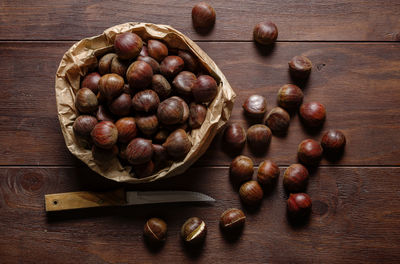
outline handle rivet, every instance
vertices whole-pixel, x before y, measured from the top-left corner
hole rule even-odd
[[[56,205],[58,204],[58,201],[57,200],[53,200],[53,204]]]

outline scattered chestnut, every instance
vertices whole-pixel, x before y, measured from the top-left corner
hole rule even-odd
[[[246,217],[242,210],[234,208],[230,208],[223,212],[220,217],[220,225],[221,229],[225,231],[229,231],[243,228],[243,227],[245,223]]]
[[[142,48],[143,44],[142,40],[137,34],[129,32],[124,32],[126,33],[119,34],[115,37],[114,46],[116,52],[119,58],[123,59],[124,60],[129,60],[134,58],[138,56]]]
[[[153,74],[153,70],[151,66],[147,63],[143,61],[134,61],[129,67],[127,71],[126,76],[127,79],[131,89],[134,90],[141,90],[146,88],[151,85]]]
[[[302,218],[308,216],[311,212],[312,205],[312,201],[310,197],[305,193],[296,193],[294,194],[290,194],[290,195],[287,201],[287,208],[289,216],[298,218]]]
[[[340,154],[343,150],[346,144],[346,139],[344,133],[339,130],[327,130],[329,131],[325,132],[322,138],[321,143],[324,152],[329,155],[336,155]]]
[[[266,98],[260,95],[255,94],[248,97],[245,101],[242,106],[244,110],[246,115],[251,118],[263,118],[267,110],[267,103]]]
[[[169,157],[166,148],[161,145],[155,144],[153,144],[153,151],[154,149],[153,155],[153,159],[156,167],[161,168],[166,165],[169,159]]]
[[[224,140],[227,144],[227,147],[231,148],[235,150],[239,150],[243,148],[246,141],[246,132],[242,126],[238,123],[232,123],[227,126],[227,127],[224,132]]]
[[[110,73],[111,68],[111,64],[114,58],[117,57],[117,54],[113,53],[107,53],[109,54],[105,54],[99,61],[98,67],[99,71],[100,74],[103,75]]]
[[[169,131],[165,129],[162,129],[158,131],[153,138],[154,142],[159,143],[164,143],[169,134]]]
[[[206,225],[204,221],[197,217],[191,217],[184,223],[181,229],[181,237],[186,244],[197,244],[203,242],[206,236],[207,230]]]
[[[256,42],[262,45],[267,45],[271,44],[275,42],[278,36],[278,31],[277,26],[273,23],[269,21],[265,22],[261,22],[254,27],[253,33],[253,37]]]
[[[289,111],[291,111],[297,109],[302,102],[303,98],[303,93],[301,89],[297,86],[292,84],[286,84],[280,88],[277,99],[278,101],[278,105],[283,108],[284,108]]]
[[[264,125],[260,124],[255,124],[250,127],[247,131],[247,141],[250,147],[254,150],[261,151],[265,151],[269,144],[271,139],[272,134],[270,128]]]
[[[156,115],[152,115],[148,116],[136,117],[136,124],[139,129],[144,135],[149,136],[153,135],[157,130],[159,125],[158,120]]]
[[[192,144],[185,130],[181,129],[176,130],[170,134],[163,145],[166,149],[169,156],[171,156],[173,160],[180,160],[184,158],[189,152],[192,146]]]
[[[292,60],[288,63],[289,65],[289,69],[290,73],[294,78],[299,79],[306,79],[310,75],[312,67],[312,62],[305,56],[296,56],[291,59]]]
[[[156,111],[159,105],[160,101],[158,96],[157,93],[152,90],[146,90],[136,93],[132,99],[132,105],[135,111],[140,112],[148,113],[152,113]]]
[[[163,100],[167,98],[170,95],[171,91],[171,86],[169,82],[165,79],[165,77],[160,74],[155,74],[154,76],[153,74],[152,80],[151,89],[155,91],[158,95],[161,100]]]
[[[197,72],[198,68],[198,62],[196,58],[189,52],[187,51],[179,50],[178,54],[179,58],[180,56],[184,62],[184,67],[186,70],[194,73]]]
[[[115,117],[109,111],[105,106],[101,105],[100,104],[96,113],[96,117],[98,121],[109,121],[113,122],[115,119]]]
[[[136,59],[139,61],[143,61],[149,64],[152,68],[154,74],[159,73],[160,71],[160,66],[158,62],[156,60],[149,56],[140,56]]]
[[[261,187],[257,181],[252,180],[245,183],[240,187],[239,194],[240,198],[244,204],[251,206],[258,205],[262,201],[263,195],[263,191]]]
[[[310,103],[305,103],[301,105],[300,110],[300,116],[303,123],[312,128],[321,127],[325,120],[326,116],[326,110],[324,105],[320,103],[316,102],[308,102]]]
[[[167,225],[165,221],[159,218],[151,218],[145,223],[144,228],[144,235],[147,240],[151,243],[158,244],[165,241],[166,240],[167,232]]]
[[[77,95],[76,93],[75,104],[76,108],[82,113],[92,113],[96,111],[98,107],[98,102],[97,97],[90,89],[86,88],[81,88],[83,89],[78,90]]]
[[[173,86],[175,91],[179,94],[187,97],[191,95],[192,93],[192,88],[195,84],[197,79],[195,74],[191,72],[187,71],[182,71],[175,77],[172,83]]]
[[[290,115],[283,109],[279,107],[276,107],[271,110],[267,116],[265,123],[271,130],[274,134],[278,135],[282,135],[286,134],[290,121]]]
[[[118,141],[122,143],[128,143],[132,140],[137,136],[137,128],[135,120],[133,117],[125,117],[120,119],[115,123],[118,133]]]
[[[182,124],[186,122],[188,120],[190,112],[189,114],[189,108],[186,102],[181,98],[176,96],[172,96],[171,98],[173,98],[177,100],[182,104],[183,110],[182,118],[180,122]]]
[[[78,116],[74,122],[73,127],[74,132],[79,135],[84,137],[89,136],[94,127],[98,122],[96,118],[92,116],[88,115],[80,115],[82,116]]]
[[[100,163],[101,164],[110,160],[111,160],[117,156],[119,151],[118,147],[115,145],[113,145],[111,149],[105,149],[98,147],[95,145],[93,145],[92,150],[92,156],[96,163]]]
[[[284,173],[283,180],[283,184],[285,188],[288,192],[300,192],[305,190],[307,186],[309,175],[308,171],[303,165],[299,164],[293,164],[287,168]]]
[[[150,57],[154,58],[156,61],[161,62],[164,58],[168,56],[168,49],[166,45],[160,41],[156,40],[149,40],[147,46],[148,52]]]
[[[196,102],[199,103],[206,103],[210,102],[214,99],[217,94],[218,91],[217,84],[214,78],[208,75],[202,75],[197,78],[197,80],[192,88],[192,93]]]
[[[98,73],[96,71],[85,76],[81,84],[82,89],[83,88],[87,88],[91,90],[95,94],[99,93],[98,92],[98,84],[101,77],[102,76]]]
[[[99,90],[102,95],[109,101],[118,96],[123,92],[124,86],[124,79],[120,76],[116,74],[112,73],[111,74],[107,74],[101,77],[99,81]]]
[[[165,77],[169,79],[173,79],[177,74],[183,70],[184,66],[184,62],[180,57],[176,56],[167,56],[167,57],[163,59],[160,65],[160,71]]]
[[[216,14],[214,8],[210,5],[209,4],[204,2],[201,2],[197,4],[192,8],[192,19],[193,25],[195,29],[201,32],[204,32],[208,31],[214,26],[216,18]]]
[[[153,174],[155,167],[155,165],[153,161],[151,160],[145,163],[133,166],[133,172],[135,175],[135,177],[141,179],[141,178],[145,178]]]
[[[123,93],[120,95],[110,103],[109,108],[110,111],[114,114],[118,116],[126,116],[130,114],[132,104],[132,100],[130,95],[125,93]]]
[[[249,157],[242,155],[240,155],[233,160],[230,165],[230,171],[229,169],[231,181],[235,184],[241,184],[244,182],[250,181],[252,178],[254,172],[253,161]]]
[[[207,108],[205,106],[201,104],[192,103],[190,104],[189,113],[189,125],[192,129],[196,129],[200,127],[203,123],[206,117],[207,112]]]
[[[313,166],[317,165],[320,161],[322,157],[323,150],[320,143],[312,139],[306,139],[301,142],[298,147],[298,158],[300,162],[301,163],[306,165]]]
[[[138,165],[146,163],[150,161],[153,155],[153,147],[151,141],[146,139],[140,138],[134,138],[128,145],[126,149],[126,154],[128,162],[132,164],[133,165]]]
[[[111,62],[110,71],[112,73],[113,73],[117,74],[121,76],[125,76],[128,66],[127,68],[126,62],[122,61],[120,58],[116,57],[114,57]]]
[[[117,128],[112,122],[108,121],[102,121],[95,125],[95,126],[91,132],[91,136],[95,145],[101,148],[107,149],[111,149],[115,144],[117,142],[118,136],[118,132]]]
[[[183,106],[181,102],[175,98],[168,98],[160,103],[157,110],[157,116],[159,120],[162,124],[168,125],[172,125],[180,123],[183,118],[183,113],[184,111]]]
[[[270,160],[266,160],[262,162],[261,162],[257,171],[257,180],[258,182],[261,186],[270,188],[274,185],[280,174],[280,172],[279,168],[276,163]]]

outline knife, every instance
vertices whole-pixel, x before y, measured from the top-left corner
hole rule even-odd
[[[108,192],[75,192],[51,194],[45,195],[45,208],[47,212],[56,211],[95,207],[118,206],[164,203],[185,202],[213,202],[216,200],[211,197],[202,193],[187,191],[125,191],[123,188]]]

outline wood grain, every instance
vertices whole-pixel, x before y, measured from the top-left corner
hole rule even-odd
[[[304,88],[305,101],[318,100],[327,106],[327,121],[323,129],[334,128],[342,129],[347,136],[348,142],[345,154],[338,165],[399,165],[400,141],[398,134],[400,127],[400,73],[400,46],[396,44],[330,43],[279,43],[270,51],[259,49],[252,43],[200,43],[201,47],[211,56],[222,70],[238,95],[232,115],[232,122],[239,122],[248,127],[247,122],[242,113],[241,105],[249,94],[258,93],[267,97],[269,110],[275,106],[276,94],[280,86],[291,81],[287,71],[287,61],[296,54],[305,54],[314,62],[314,68],[310,79]],[[2,95],[0,99],[0,165],[81,165],[66,149],[57,118],[54,88],[54,75],[62,55],[72,44],[71,42],[42,43],[38,42],[0,42],[0,55],[2,59],[0,66],[0,82],[2,86]],[[296,149],[301,140],[309,137],[320,140],[321,132],[310,133],[301,124],[295,114],[286,138],[273,137],[271,144],[266,153],[256,156],[246,148],[243,153],[254,157],[257,163],[268,157],[283,165],[287,165],[296,161]],[[233,158],[222,150],[220,136],[216,137],[209,150],[196,165],[228,165]],[[333,164],[323,160],[324,165]]]
[[[191,261],[203,263],[269,263],[273,262],[288,263],[391,263],[400,257],[399,245],[400,241],[400,213],[399,208],[400,168],[321,168],[312,174],[308,192],[313,200],[313,212],[310,220],[302,225],[293,225],[287,222],[285,204],[286,195],[281,185],[282,175],[276,188],[265,197],[259,210],[244,209],[247,216],[245,229],[237,241],[228,241],[220,232],[218,226],[219,215],[226,209],[232,207],[242,208],[237,193],[228,180],[228,170],[223,168],[199,168],[191,169],[183,175],[153,184],[142,185],[128,188],[144,190],[169,189],[199,191],[210,195],[218,201],[212,204],[178,204],[142,206],[119,208],[97,208],[72,212],[44,213],[44,195],[48,193],[84,190],[102,191],[117,188],[122,186],[98,176],[86,168],[48,168],[34,167],[30,168],[0,168],[0,248],[2,263],[79,263],[83,260],[87,263],[145,263],[149,262],[166,263],[181,263]],[[202,250],[191,250],[182,246],[179,237],[179,230],[184,221],[190,216],[201,216],[209,226],[206,242]],[[142,238],[142,228],[147,218],[155,216],[162,217],[167,221],[169,230],[165,246],[157,250],[147,247]]]
[[[108,1],[81,0],[48,2],[44,0],[34,1],[2,0],[0,11],[0,40],[77,40],[102,33],[106,28],[129,21],[146,22],[171,25],[195,40],[251,40],[253,27],[257,23],[264,20],[273,20],[279,28],[279,40],[311,40],[380,41],[400,41],[400,21],[398,17],[400,10],[400,2],[394,1],[354,0],[350,1],[342,0],[311,1],[301,2],[292,0],[272,1],[245,1],[239,0],[227,1],[209,1],[216,10],[217,18],[216,25],[211,33],[205,36],[196,33],[192,27],[191,16],[191,10],[196,2],[185,0],[164,1],[158,0],[148,1],[128,1],[124,0]]]

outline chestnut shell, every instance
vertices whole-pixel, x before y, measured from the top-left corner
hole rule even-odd
[[[258,182],[256,181],[248,181],[241,186],[239,190],[239,194],[240,198],[244,204],[251,206],[254,206],[260,204],[262,200],[264,194],[262,189]]]
[[[192,93],[196,102],[199,103],[206,103],[210,102],[214,99],[218,92],[218,89],[217,84],[214,78],[208,75],[202,75],[197,78],[197,80],[192,88]]]
[[[251,180],[254,172],[254,167],[252,159],[246,156],[242,155],[240,155],[233,160],[230,165],[230,168],[229,172],[231,181],[235,184],[240,184],[247,181]]]
[[[120,76],[114,73],[110,73],[112,74],[107,74],[101,77],[100,81],[99,82],[99,90],[102,95],[109,101],[118,96],[123,92],[124,86],[124,79]]]
[[[313,128],[317,128],[322,126],[326,118],[326,110],[324,105],[320,103],[316,102],[308,102],[310,103],[305,103],[301,105],[299,113],[302,121],[306,126]]]
[[[277,99],[278,101],[278,105],[283,108],[284,108],[289,111],[293,111],[299,107],[303,100],[303,93],[301,89],[297,86],[292,84],[286,84],[280,88]]]
[[[160,74],[155,74],[154,76],[153,74],[152,80],[151,89],[155,91],[158,95],[161,100],[163,100],[167,98],[170,94],[172,89],[170,84],[166,78]]]
[[[140,112],[148,113],[152,113],[156,111],[159,105],[160,101],[158,96],[157,93],[152,90],[145,90],[137,93],[135,95],[132,99],[132,105],[135,110],[135,111]]]
[[[262,162],[261,162],[257,171],[257,180],[260,184],[261,186],[266,187],[272,187],[276,182],[280,174],[280,170],[277,164],[274,162],[270,160],[266,160]]]
[[[208,31],[214,26],[216,18],[216,14],[214,8],[210,5],[209,4],[204,2],[201,2],[197,4],[192,8],[192,19],[193,25],[195,29],[201,32],[206,31]]]
[[[227,147],[235,150],[239,150],[243,148],[246,141],[246,132],[242,126],[238,123],[230,123],[226,128],[224,132],[224,140],[227,144]]]
[[[242,210],[234,208],[230,208],[223,212],[220,217],[220,226],[224,231],[228,231],[236,229],[240,229],[244,227],[246,217]]]
[[[114,124],[117,128],[118,134],[118,141],[122,143],[128,143],[136,137],[138,133],[137,128],[137,126],[134,118],[132,117],[125,117],[120,119]]]
[[[321,144],[318,142],[312,139],[306,139],[301,142],[298,147],[298,158],[301,163],[306,165],[313,166],[317,166],[320,161],[322,157],[323,150]]]
[[[144,227],[144,235],[149,242],[157,244],[166,240],[167,232],[167,226],[166,222],[161,219],[157,218],[150,218],[146,223]]]
[[[86,88],[90,89],[95,94],[99,93],[98,92],[98,84],[101,77],[101,75],[100,74],[96,72],[93,72],[85,76],[81,84],[81,88],[85,87]]]
[[[271,21],[267,21],[265,22],[261,22],[256,25],[253,30],[253,37],[256,42],[262,45],[267,45],[271,44],[275,42],[278,36],[278,29],[276,25],[272,22]]]
[[[277,107],[276,107],[271,110],[267,116],[265,123],[271,130],[275,135],[279,135],[280,136],[286,134],[290,123],[290,116],[287,111],[286,112],[283,108]]]
[[[150,57],[154,58],[156,61],[161,62],[164,58],[168,56],[168,49],[166,45],[160,41],[156,40],[149,40],[147,46],[148,52]]]
[[[115,37],[114,46],[115,50],[119,58],[123,59],[124,60],[129,60],[137,57],[142,49],[143,43],[142,39],[136,34],[131,32],[126,32],[124,33],[119,34]]]
[[[197,217],[191,217],[182,226],[180,234],[183,241],[187,244],[198,244],[204,241],[207,232],[207,228],[205,222],[199,218]]]
[[[81,88],[83,89],[78,90],[77,95],[76,93],[75,104],[76,108],[82,113],[92,113],[96,111],[98,107],[98,102],[97,97],[90,89],[86,88]]]
[[[95,126],[91,132],[91,136],[95,145],[101,148],[107,149],[111,149],[116,143],[118,139],[118,131],[116,126],[112,122],[108,121],[102,121],[95,125]]]
[[[151,141],[146,139],[140,138],[134,138],[128,145],[125,152],[128,162],[132,164],[133,165],[138,165],[146,163],[150,161],[153,155],[153,147]]]
[[[253,118],[263,118],[267,110],[267,103],[266,98],[260,95],[255,94],[248,97],[243,104],[243,108],[247,116]]]
[[[185,130],[181,129],[177,129],[169,135],[166,141],[163,145],[166,148],[168,155],[172,157],[172,159],[176,160],[180,160],[184,158],[189,152],[192,146],[192,144]]]
[[[292,77],[299,79],[305,79],[310,75],[312,67],[312,62],[305,56],[294,56],[288,64],[289,66],[289,70]]]
[[[252,126],[247,130],[247,141],[249,145],[253,150],[260,151],[265,151],[268,146],[269,145],[271,140],[272,134],[271,130],[266,126],[261,124],[256,124]]]
[[[312,201],[310,197],[305,193],[298,193],[294,194],[290,194],[290,195],[287,201],[287,207],[288,213],[290,217],[302,218],[308,216],[311,212],[312,205]]]
[[[184,66],[184,61],[178,56],[167,56],[167,57],[163,59],[160,65],[160,72],[168,79],[173,79],[177,74],[183,70]]]
[[[157,116],[159,120],[162,124],[168,125],[172,125],[180,123],[183,117],[183,111],[184,111],[182,103],[178,100],[174,98],[168,98],[160,103],[157,110]]]
[[[283,177],[283,185],[286,190],[293,193],[300,192],[304,191],[306,188],[308,183],[309,175],[308,170],[303,165],[299,164],[291,164],[285,171]]]
[[[74,122],[73,127],[74,132],[79,135],[82,136],[90,136],[90,134],[93,129],[98,122],[96,118],[92,116],[88,115],[80,115],[82,116],[78,116]]]
[[[143,61],[134,61],[129,67],[127,71],[126,76],[127,79],[131,89],[134,90],[142,90],[150,86],[152,80],[153,74],[153,70],[151,66],[147,63]]]
[[[192,92],[192,88],[195,84],[197,79],[195,74],[191,72],[187,71],[182,71],[175,77],[172,83],[173,86],[175,91],[179,94],[188,97],[186,96],[191,96]]]
[[[336,155],[341,154],[342,150],[343,151],[346,144],[346,139],[344,133],[339,130],[334,130],[332,129],[325,132],[321,140],[321,144],[325,153],[329,155]]]

